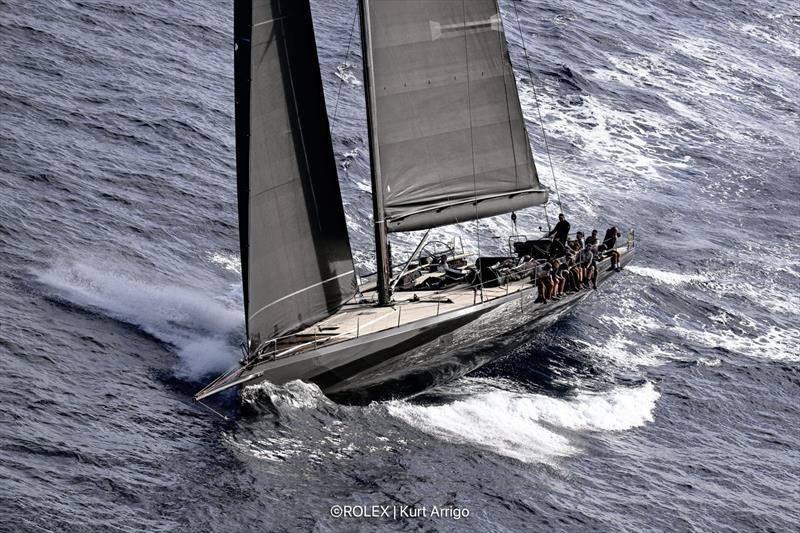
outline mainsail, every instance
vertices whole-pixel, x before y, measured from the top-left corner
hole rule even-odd
[[[496,0],[362,0],[362,27],[374,181],[387,231],[403,231],[427,228],[504,213],[547,202],[547,192],[539,183],[531,152]]]
[[[234,9],[237,184],[243,284],[248,334],[251,349],[270,339],[325,318],[336,311],[355,291],[355,277],[328,123],[310,8],[308,0],[235,0]]]

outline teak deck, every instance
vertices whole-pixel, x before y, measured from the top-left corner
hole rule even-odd
[[[536,287],[530,279],[522,279],[497,287],[476,289],[467,284],[463,284],[440,290],[394,292],[392,305],[380,307],[371,302],[347,304],[336,313],[324,320],[288,336],[278,339],[271,349],[264,350],[266,354],[273,353],[277,357],[283,357],[319,347],[398,327],[416,321],[461,309],[516,293],[523,299],[536,299]]]

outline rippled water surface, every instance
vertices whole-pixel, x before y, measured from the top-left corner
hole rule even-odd
[[[352,407],[333,404],[311,385],[253,387],[214,404],[230,422],[191,404],[191,396],[208,377],[234,363],[243,332],[235,201],[230,1],[0,0],[0,529],[11,531],[166,530],[203,531],[420,529],[502,531],[529,530],[800,530],[800,242],[796,236],[800,218],[800,11],[792,2],[685,2],[501,0],[525,112],[542,181],[554,186],[539,128],[538,99],[565,210],[575,229],[636,226],[640,245],[635,264],[564,320],[488,368],[419,398]],[[316,0],[314,13],[330,114],[337,108],[333,134],[355,256],[362,272],[371,272],[370,199],[358,38],[345,55],[356,6],[353,0]],[[469,508],[469,517],[339,520],[328,513],[334,504]],[[507,216],[483,222],[483,248],[500,247],[511,230]],[[520,213],[521,230],[529,233],[546,224],[541,211]],[[442,238],[457,234],[474,247],[474,226],[438,231]],[[398,237],[394,252],[409,253],[417,236]],[[533,83],[527,71],[515,11],[531,58]]]

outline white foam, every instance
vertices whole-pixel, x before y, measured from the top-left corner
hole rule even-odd
[[[154,283],[125,274],[80,263],[66,265],[58,265],[37,274],[38,280],[57,291],[58,295],[79,306],[91,309],[138,327],[157,338],[177,347],[182,363],[176,370],[180,377],[195,379],[209,373],[221,371],[231,366],[238,356],[237,350],[226,341],[227,334],[242,328],[242,313],[233,307],[231,302],[223,302],[195,289],[173,285]]]
[[[548,136],[564,140],[579,148],[583,155],[581,161],[590,159],[594,169],[589,180],[583,177],[587,174],[583,166],[576,167],[573,173],[568,171],[570,161],[553,160],[557,170],[558,186],[562,193],[580,199],[571,206],[585,206],[591,215],[592,207],[596,200],[589,192],[604,184],[619,190],[640,193],[645,183],[665,183],[673,172],[686,168],[686,161],[664,158],[660,152],[668,143],[675,126],[671,118],[643,109],[618,109],[614,103],[593,95],[581,95],[579,105],[564,106],[556,98],[557,90],[544,87],[538,93]],[[520,83],[520,98],[527,120],[539,125],[536,109],[536,97],[530,84]],[[534,128],[534,150],[539,153],[544,153],[540,132]],[[545,177],[546,184],[551,185]]]
[[[293,456],[297,456],[301,454],[308,459],[309,453],[302,439],[280,435],[266,437],[256,440],[239,437],[235,434],[234,433],[223,433],[223,439],[230,445],[245,454],[259,459],[278,463],[283,462]]]
[[[800,46],[796,39],[788,39],[784,38],[778,33],[769,28],[758,26],[754,24],[744,24],[737,27],[734,23],[733,28],[738,30],[752,38],[771,44],[780,48],[782,52],[787,52],[795,57],[800,57]],[[769,64],[772,69],[778,66],[773,63]]]
[[[709,271],[705,274],[693,274],[667,271],[648,267],[628,266],[627,270],[638,275],[647,276],[659,284],[689,290],[702,299],[710,297],[719,302],[733,301],[737,304],[710,316],[711,324],[702,325],[686,317],[677,316],[666,322],[649,320],[640,307],[642,302],[623,299],[618,304],[619,315],[608,319],[601,317],[611,328],[621,324],[620,337],[613,337],[601,350],[616,359],[627,357],[637,361],[637,351],[653,349],[652,356],[674,358],[682,356],[676,346],[668,345],[657,347],[627,340],[633,338],[627,331],[632,328],[641,332],[640,338],[649,331],[664,328],[670,335],[709,348],[720,348],[745,356],[781,361],[800,361],[800,330],[785,326],[796,322],[800,316],[800,296],[779,279],[778,273],[794,275],[792,268],[787,268],[794,260],[791,254],[770,253],[771,261],[764,265],[762,251],[743,249],[737,252],[739,264],[736,268]],[[741,273],[747,270],[749,263],[764,273],[759,284],[750,281]],[[765,313],[775,320],[764,321]],[[740,303],[743,298],[749,301],[749,306]]]
[[[344,153],[340,156],[341,162],[341,166],[343,170],[348,171],[353,162],[356,161],[360,153],[359,147],[356,147],[351,150]],[[367,186],[366,190],[371,192],[371,188],[372,187],[360,180],[354,180],[357,189],[364,190],[364,186]]]
[[[605,325],[607,329],[600,339],[589,342],[573,339],[577,343],[582,344],[582,350],[599,360],[609,361],[619,367],[634,369],[641,367],[659,366],[677,360],[684,360],[688,357],[684,350],[670,342],[665,342],[659,331],[667,327],[660,311],[655,303],[637,297],[636,289],[624,290],[613,302],[614,311],[609,313],[599,313],[595,318]]]
[[[326,463],[351,457],[357,453],[394,450],[392,446],[385,444],[388,439],[377,436],[375,440],[362,438],[364,434],[347,428],[342,416],[349,408],[335,404],[322,393],[318,386],[297,380],[279,386],[268,382],[242,388],[242,403],[254,407],[266,408],[282,420],[267,432],[258,431],[258,439],[246,438],[247,432],[225,434],[224,438],[234,447],[243,453],[266,461],[281,462],[295,458],[305,463]],[[368,413],[376,408],[370,406],[363,410]],[[303,438],[297,439],[298,432],[304,434]],[[362,420],[357,424],[364,425]]]
[[[713,330],[709,329],[701,330],[690,329],[679,326],[672,329],[676,334],[681,335],[695,343],[711,348],[723,348],[729,351],[750,357],[770,359],[776,361],[787,361],[796,362],[800,361],[800,329],[787,329],[775,326],[769,326],[763,334],[751,336],[734,332],[730,330]]]
[[[660,283],[668,285],[675,286],[699,282],[703,282],[709,280],[706,276],[698,274],[693,274],[679,273],[647,267],[635,266],[628,266],[627,270],[638,275],[649,277]]]
[[[239,256],[234,254],[228,254],[217,252],[210,255],[210,260],[211,262],[220,266],[227,271],[232,273],[241,274],[241,261]]]
[[[754,142],[764,142],[758,130],[765,135],[782,137],[789,145],[797,135],[791,128],[775,127],[774,121],[767,124],[767,129],[756,122],[731,124],[729,101],[742,101],[751,106],[770,107],[752,88],[753,81],[769,81],[769,88],[785,99],[791,99],[790,89],[796,85],[796,73],[776,62],[765,63],[738,50],[731,54],[731,48],[723,43],[709,39],[689,37],[680,37],[670,41],[670,47],[660,54],[646,53],[623,57],[608,56],[608,65],[612,68],[599,68],[588,75],[601,82],[613,82],[651,91],[655,88],[675,112],[676,116],[656,116],[654,124],[659,133],[648,140],[652,144],[667,143],[667,147],[675,142],[669,139],[694,137],[696,128],[686,126],[679,118],[688,119],[710,131],[706,139],[694,139],[699,142],[706,142],[716,137],[750,145]],[[703,64],[691,70],[673,59],[676,54],[687,55]],[[657,153],[655,169],[670,163]],[[741,31],[759,34],[755,27],[744,26]],[[696,98],[690,102],[686,98],[687,91],[702,98]],[[627,134],[628,127],[615,129],[616,134]],[[643,153],[654,153],[647,147],[643,147]],[[627,113],[628,110],[617,109],[617,113]],[[730,127],[722,128],[718,125],[726,124]],[[777,39],[774,44],[780,45],[781,41]]]
[[[652,355],[652,363],[680,358],[680,350],[674,345],[655,346],[633,340],[628,330],[635,330],[639,339],[648,332],[663,328],[669,331],[670,336],[684,339],[709,348],[722,348],[741,355],[780,361],[800,361],[800,329],[781,326],[787,321],[796,320],[800,315],[800,296],[775,280],[774,271],[790,272],[781,264],[781,259],[773,254],[774,264],[760,265],[761,255],[756,255],[753,263],[766,271],[762,284],[756,285],[746,281],[740,272],[744,264],[735,269],[712,271],[707,274],[689,274],[637,266],[625,267],[630,272],[648,277],[663,285],[680,288],[690,287],[701,293],[712,293],[714,299],[748,299],[752,305],[739,311],[727,310],[707,317],[713,323],[705,327],[683,317],[675,317],[668,323],[648,318],[640,308],[641,302],[622,298],[618,304],[619,316],[599,318],[611,327],[620,326],[619,335],[611,337],[603,347],[595,350],[616,360],[645,364]],[[760,309],[780,317],[777,323],[769,324],[756,317]],[[729,324],[732,318],[740,327],[732,328]],[[739,260],[747,261],[746,253],[742,253]]]
[[[578,453],[578,448],[570,439],[570,432],[596,432],[619,431],[641,426],[653,420],[653,411],[660,395],[649,382],[638,388],[619,387],[604,393],[583,392],[572,398],[555,398],[547,396],[499,389],[472,394],[467,398],[442,405],[423,406],[404,401],[390,402],[387,407],[390,414],[427,433],[451,442],[469,444],[526,462],[549,462],[557,458]]]
[[[334,74],[345,83],[352,86],[359,87],[362,85],[362,81],[354,72],[354,65],[347,63],[337,65],[336,70]]]
[[[267,382],[245,387],[242,392],[242,402],[257,402],[259,397],[264,395],[268,396],[273,405],[278,408],[301,409],[314,408],[322,404],[332,404],[321,391],[317,385],[295,380],[280,386]]]
[[[236,361],[239,354],[226,337],[218,336],[200,336],[192,340],[188,340],[179,348],[178,353],[181,363],[175,370],[178,377],[190,380],[195,380],[211,374],[218,374],[232,367]]]
[[[600,346],[587,344],[585,350],[593,354],[596,358],[608,360],[621,367],[631,368],[640,367],[651,367],[660,366],[679,358],[677,348],[671,344],[660,346],[638,340],[630,340],[631,330],[624,328],[622,333],[612,335]]]
[[[729,278],[721,276],[710,282],[705,285],[718,296],[726,297],[742,296],[748,299],[753,305],[762,307],[772,312],[795,316],[795,318],[800,318],[800,295],[791,291],[786,287],[775,282],[772,275],[766,272],[762,284],[758,286],[748,283],[743,283],[739,276],[734,275]]]

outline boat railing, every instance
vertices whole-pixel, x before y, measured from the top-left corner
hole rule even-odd
[[[255,349],[250,357],[262,361],[266,358],[268,360],[273,360],[281,356],[294,351],[299,348],[326,342],[332,338],[338,336],[338,334],[325,334],[315,329],[310,334],[304,334],[299,332],[271,338],[263,342]],[[297,345],[280,352],[278,350],[279,342],[291,339],[296,339],[301,336],[312,336],[312,340]]]

